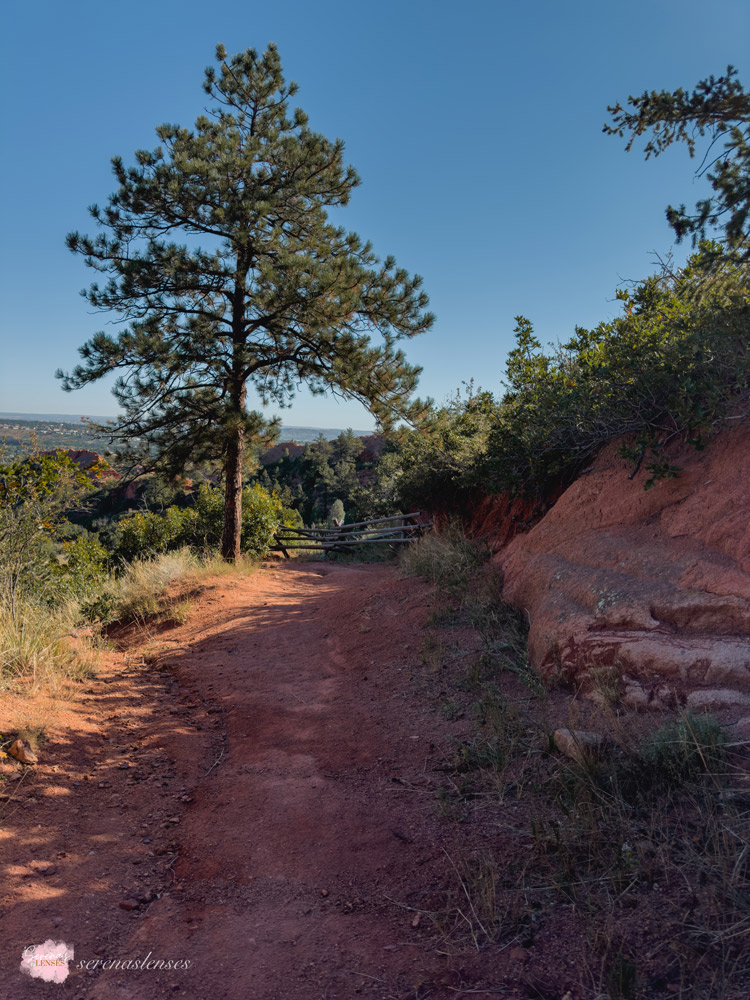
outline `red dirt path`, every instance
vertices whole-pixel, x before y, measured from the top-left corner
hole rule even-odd
[[[424,584],[398,578],[392,567],[309,564],[274,566],[245,579],[220,578],[205,590],[186,626],[132,640],[127,651],[111,655],[84,699],[57,713],[39,764],[19,778],[4,764],[12,797],[0,811],[1,998],[64,997],[92,1000],[147,1000],[162,995],[212,999],[317,1000],[360,997],[441,999],[481,992],[488,996],[526,995],[506,986],[487,990],[489,972],[471,947],[450,955],[429,916],[417,912],[453,878],[447,854],[460,851],[458,827],[440,819],[435,792],[446,747],[469,724],[441,719],[418,677],[428,604]],[[70,975],[63,986],[32,980],[18,972],[22,948],[49,938],[64,940],[76,947]],[[190,969],[173,971],[79,969],[78,961],[145,959],[150,951],[153,960],[190,960]],[[0,728],[14,710],[12,698],[0,717]]]

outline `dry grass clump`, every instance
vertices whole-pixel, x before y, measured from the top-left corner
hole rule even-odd
[[[120,576],[110,578],[100,594],[86,609],[91,618],[97,618],[104,624],[115,622],[136,622],[141,624],[150,619],[158,618],[184,625],[192,607],[179,588],[198,583],[208,577],[231,574],[245,575],[254,571],[258,561],[246,555],[231,565],[217,556],[200,556],[187,547],[173,552],[164,553],[149,559],[137,559],[128,564]]]
[[[460,528],[450,524],[445,530],[428,534],[411,545],[407,546],[400,557],[400,564],[404,575],[420,576],[444,590],[456,592],[465,590],[486,556],[481,547],[467,538]]]
[[[142,622],[160,613],[162,598],[173,584],[197,577],[203,567],[200,560],[190,549],[182,549],[175,552],[162,554],[152,559],[138,559],[129,564],[123,574],[112,582],[110,592],[113,601],[112,616],[116,620]]]
[[[207,577],[232,573],[242,575],[254,571],[257,563],[247,556],[231,566],[218,557],[201,558],[186,548],[181,550],[129,563],[120,576],[110,575],[96,594],[84,602],[69,600],[57,605],[28,596],[16,599],[14,608],[8,601],[0,600],[0,684],[22,679],[30,681],[34,690],[40,686],[55,687],[60,681],[80,679],[90,674],[96,661],[96,644],[102,627],[115,622],[144,622],[154,618],[175,624],[184,624],[193,608],[184,591],[185,585],[198,583]]]
[[[17,600],[14,614],[7,602],[0,602],[0,683],[22,678],[30,679],[34,687],[64,679],[74,679],[86,676],[92,669],[94,656],[90,645],[81,639],[75,643],[70,640],[78,619],[78,609],[74,601],[55,608],[27,599]]]

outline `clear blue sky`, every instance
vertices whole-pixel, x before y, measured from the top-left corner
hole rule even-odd
[[[590,326],[617,313],[614,291],[621,280],[642,277],[652,269],[652,251],[668,252],[673,242],[663,214],[668,202],[693,204],[706,191],[683,147],[647,164],[639,152],[624,153],[624,141],[602,134],[607,105],[647,89],[688,87],[734,63],[750,87],[750,3],[746,0],[569,0],[426,2],[382,0],[377,4],[338,0],[225,0],[215,4],[186,0],[130,0],[125,4],[74,0],[70,3],[7,0],[3,21],[2,246],[0,410],[108,414],[116,409],[105,384],[65,395],[52,373],[75,365],[78,347],[104,324],[77,294],[94,276],[63,244],[67,231],[95,232],[86,208],[114,191],[109,157],[156,145],[154,126],[168,120],[190,127],[204,106],[203,68],[212,62],[217,41],[233,52],[277,42],[286,76],[301,84],[297,100],[316,130],[345,141],[348,157],[364,181],[338,220],[372,241],[377,251],[422,276],[438,321],[432,331],[405,344],[409,359],[423,366],[420,393],[442,401],[465,379],[498,391],[517,313],[529,316],[543,342],[567,337],[575,325]],[[366,428],[372,423],[362,406],[302,396],[283,416],[285,423]]]

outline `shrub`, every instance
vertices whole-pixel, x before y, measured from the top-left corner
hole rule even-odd
[[[722,769],[724,762],[725,733],[717,719],[710,715],[698,716],[688,712],[677,720],[667,724],[652,733],[641,746],[636,757],[636,766],[653,788],[675,787],[685,782],[698,780],[703,776],[715,774]]]
[[[121,520],[118,542],[118,555],[127,560],[172,551],[187,545],[198,550],[215,548],[220,544],[224,525],[224,490],[201,483],[196,496],[194,506],[183,509],[173,506],[161,513],[151,511],[137,512]],[[264,555],[284,515],[281,502],[276,495],[256,484],[243,489],[242,551],[254,555]]]
[[[399,470],[389,467],[390,499],[406,510],[423,509],[456,509],[469,503],[472,494],[481,483],[482,469],[490,434],[496,418],[497,404],[491,393],[476,388],[469,382],[444,407],[430,411],[417,430],[400,434]]]
[[[85,473],[64,453],[49,454],[34,454],[0,466],[0,598],[7,603],[13,615],[20,598],[33,594],[38,599],[46,593],[49,598],[56,582],[53,537],[65,520],[68,509],[81,504],[83,496],[90,492],[98,471],[97,466]]]
[[[618,295],[624,314],[591,330],[577,328],[569,341],[545,351],[526,318],[517,316],[516,345],[508,357],[504,395],[499,401],[470,387],[441,409],[433,411],[416,432],[402,434],[398,491],[400,504],[458,510],[477,490],[547,502],[573,479],[607,441],[625,435],[621,455],[633,462],[633,474],[645,467],[644,487],[680,471],[669,463],[665,449],[672,440],[682,439],[701,449],[733,405],[747,413],[750,399],[750,264],[726,258],[714,244],[704,244],[680,271],[664,270]]]
[[[728,261],[718,264],[715,249],[707,246],[676,273],[667,270],[638,284],[632,292],[618,292],[625,314],[592,330],[577,329],[573,337],[550,354],[544,354],[528,320],[518,317],[517,344],[508,361],[508,391],[499,407],[488,444],[485,469],[498,488],[540,495],[571,479],[606,441],[625,434],[632,435],[631,445],[622,452],[639,465],[645,459],[649,474],[644,485],[677,471],[664,461],[663,447],[679,436],[702,448],[705,439],[733,401],[747,402],[750,391],[750,354],[746,345],[750,320],[750,286],[748,268]]]
[[[193,511],[183,511],[173,505],[162,513],[150,511],[138,511],[121,520],[118,544],[118,555],[129,561],[139,557],[161,553],[178,547],[184,543],[189,520],[195,520]]]
[[[99,591],[106,580],[109,572],[109,555],[101,543],[95,536],[85,533],[63,543],[55,566],[56,586],[56,595],[83,601],[89,599]]]
[[[340,499],[335,499],[331,505],[328,512],[327,523],[327,527],[332,527],[343,524],[346,516],[344,505]]]

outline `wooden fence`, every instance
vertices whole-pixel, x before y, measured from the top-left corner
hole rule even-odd
[[[421,522],[419,511],[408,514],[392,516],[328,528],[282,527],[275,535],[275,550],[283,552],[286,558],[290,558],[289,552],[298,550],[319,551],[326,553],[337,551],[345,552],[352,548],[365,545],[397,545],[409,543],[420,537],[433,524]]]

